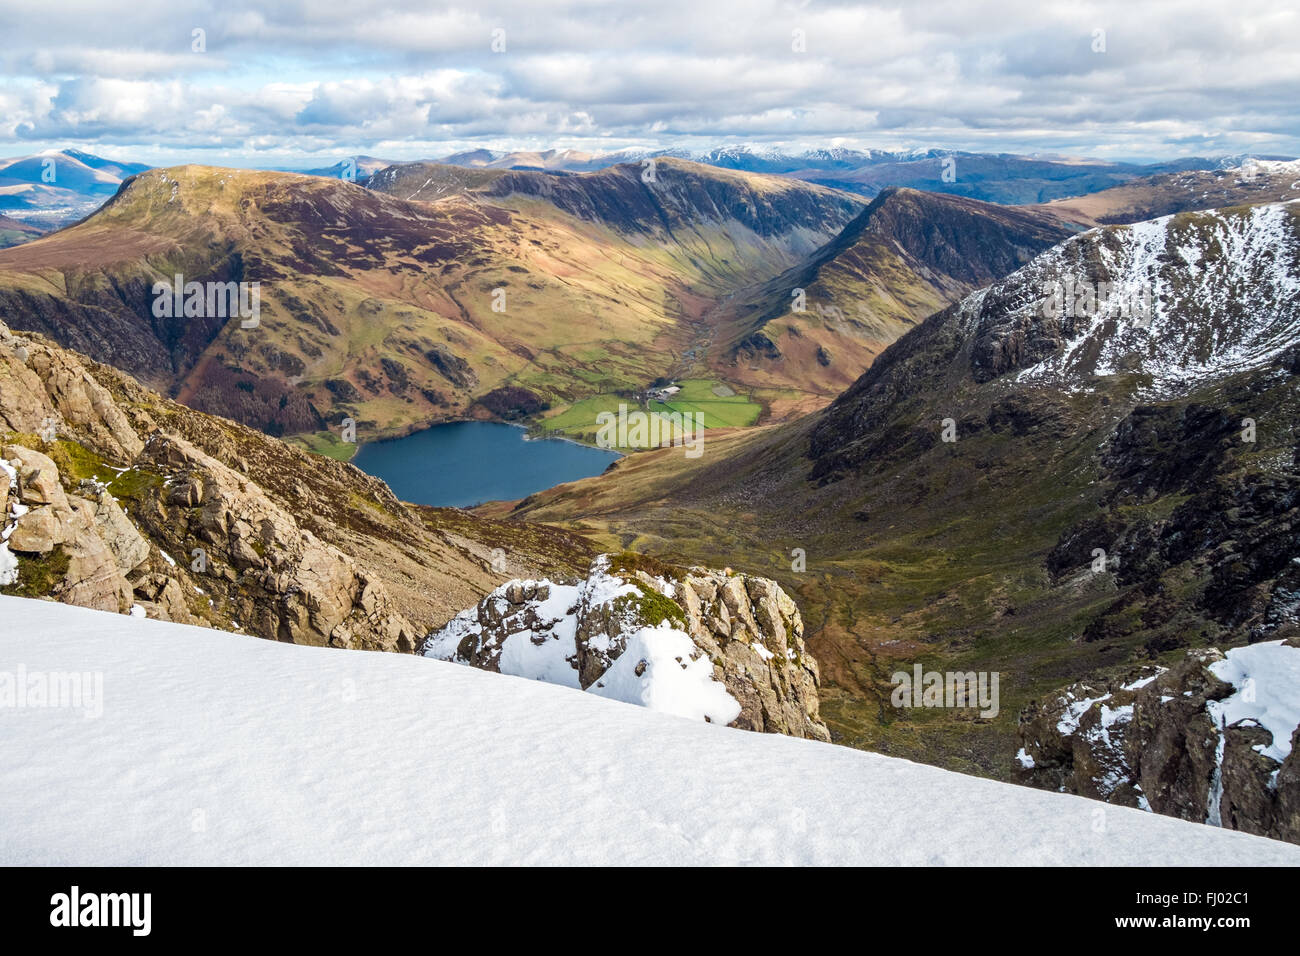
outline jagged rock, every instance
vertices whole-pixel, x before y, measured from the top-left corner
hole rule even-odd
[[[1193,652],[1148,685],[1138,697],[1125,747],[1138,781],[1153,810],[1184,819],[1205,821],[1209,810],[1209,791],[1216,760],[1217,732],[1205,705],[1233,694],[1233,687],[1210,672],[1207,666],[1223,659],[1221,652],[1211,649]]]
[[[793,600],[771,579],[692,567],[673,592],[687,615],[688,633],[714,662],[716,673],[743,708],[734,726],[753,730],[780,733],[829,741],[829,734],[820,718],[818,690],[820,679],[818,665],[803,643],[803,621]]]
[[[1238,685],[1220,676],[1231,663],[1217,648],[1194,650],[1168,669],[1145,668],[1115,680],[1079,682],[1041,701],[1032,702],[1021,714],[1018,734],[1021,745],[1016,776],[1021,782],[1107,801],[1292,842],[1300,842],[1300,726],[1289,732],[1290,750],[1281,761],[1268,753],[1275,743],[1271,732],[1252,717],[1243,717],[1225,725],[1224,710],[1236,699],[1254,703],[1255,685]]]
[[[129,458],[139,453],[143,443],[124,412],[118,407],[109,391],[96,381],[82,360],[71,353],[26,336],[16,336],[0,321],[0,404],[0,424],[15,432],[40,433],[51,418],[62,426],[76,428],[85,442],[102,453],[119,458]]]
[[[9,445],[2,451],[17,473],[18,497],[29,509],[17,518],[8,542],[10,549],[19,554],[41,557],[51,555],[59,548],[67,563],[61,579],[55,582],[50,596],[65,603],[102,610],[124,612],[130,609],[132,590],[114,552],[100,535],[96,519],[99,503],[65,493],[57,466],[44,454],[21,446]],[[117,539],[127,548],[125,530],[115,525]]]
[[[415,628],[392,607],[383,584],[363,572],[350,557],[304,528],[244,475],[211,457],[180,436],[156,434],[146,444],[140,459],[174,475],[170,487],[158,491],[140,510],[139,520],[154,539],[165,543],[165,549],[188,555],[200,550],[202,571],[214,588],[228,589],[225,599],[239,621],[266,636],[293,643],[408,651],[414,648]]]
[[[70,561],[62,585],[56,589],[56,596],[64,603],[100,610],[123,613],[130,609],[132,602],[132,589],[119,567],[115,556],[98,534],[89,528],[84,528],[63,548]]]
[[[93,482],[85,481],[78,487],[81,494],[95,503],[94,528],[112,553],[120,570],[127,574],[144,563],[149,554],[150,546],[113,497],[102,487]]]
[[[3,451],[3,456],[16,466],[18,481],[18,496],[21,501],[30,505],[52,505],[57,510],[68,511],[68,502],[60,481],[58,469],[52,460],[42,453],[19,445],[6,445]]]
[[[1271,781],[1279,765],[1260,751],[1272,742],[1271,733],[1252,721],[1244,721],[1223,729],[1223,747],[1220,771],[1221,794],[1219,808],[1221,826],[1267,836],[1277,827],[1274,815],[1276,801]]]
[[[723,686],[740,711],[729,723],[740,728],[829,741],[829,733],[819,717],[819,667],[803,643],[803,624],[797,606],[775,581],[702,568],[684,570],[663,568],[661,574],[624,566],[617,557],[601,556],[593,563],[585,579],[555,581],[510,581],[428,637],[420,649],[428,656],[453,660],[487,670],[526,675],[595,692],[603,691],[629,647],[664,629],[687,638],[690,653],[676,660],[681,668],[710,663],[714,681]],[[644,678],[653,661],[642,657],[629,669],[636,678]]]

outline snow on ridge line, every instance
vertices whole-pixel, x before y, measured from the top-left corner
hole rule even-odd
[[[0,674],[90,671],[103,674],[103,712],[97,720],[69,708],[0,709],[1,864],[230,864],[627,863],[1297,865],[1300,847],[821,743],[704,725],[531,682],[409,656],[306,647],[25,599],[0,596]]]
[[[1295,216],[1298,200],[1257,204],[1231,210],[1208,210],[1170,215],[1122,226],[1100,226],[1066,239],[994,285],[965,297],[958,310],[966,331],[996,330],[1002,322],[1046,323],[1049,313],[1060,322],[1064,335],[1058,350],[1012,373],[1015,381],[1055,384],[1073,391],[1090,389],[1092,376],[1110,376],[1122,371],[1148,374],[1153,396],[1170,396],[1232,374],[1264,367],[1285,349],[1300,342],[1300,237]],[[1109,294],[1105,307],[1095,307],[1086,292],[1072,303],[1082,310],[1058,316],[1045,306],[1054,285],[1070,288],[1079,281],[1103,296],[1102,282]],[[983,306],[991,289],[1011,305],[996,315],[984,315]]]

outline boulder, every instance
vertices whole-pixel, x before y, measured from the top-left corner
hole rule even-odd
[[[61,585],[56,588],[55,594],[61,602],[94,609],[122,613],[129,611],[132,603],[132,589],[119,567],[115,556],[97,533],[89,529],[83,529],[63,548],[69,559],[68,569]]]
[[[19,500],[28,505],[52,505],[65,512],[68,508],[67,498],[61,484],[58,469],[54,462],[43,453],[18,445],[6,445],[3,451],[4,457],[15,465],[17,472]]]
[[[151,550],[148,541],[143,537],[115,499],[102,486],[90,481],[84,481],[77,490],[94,503],[94,528],[112,553],[120,570],[128,573],[143,565]]]
[[[31,554],[46,554],[68,539],[68,530],[65,522],[51,505],[31,509],[18,518],[8,543],[11,550]]]
[[[641,640],[648,629],[668,629],[687,637],[694,652],[676,662],[684,669],[693,664],[712,665],[713,678],[740,707],[731,727],[830,741],[830,735],[819,715],[819,667],[803,642],[803,623],[796,604],[774,580],[702,568],[665,569],[659,574],[627,569],[619,560],[603,554],[594,561],[585,578],[555,581],[511,580],[423,640],[421,653],[499,672],[507,640],[526,640],[541,653],[554,645],[554,653],[540,678],[598,692],[634,640]],[[631,670],[640,678],[652,664],[643,659]]]

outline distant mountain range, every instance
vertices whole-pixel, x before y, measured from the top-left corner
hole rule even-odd
[[[555,172],[584,172],[626,162],[641,162],[658,157],[678,158],[727,169],[787,176],[871,197],[893,185],[1002,203],[1036,203],[1094,192],[1141,177],[1187,170],[1206,170],[1238,165],[1243,157],[1191,158],[1148,165],[1073,157],[978,153],[930,148],[897,151],[826,148],[794,153],[744,145],[716,148],[704,151],[624,149],[601,153],[567,150],[496,152],[481,149],[449,155],[438,160],[448,164],[491,169],[537,169]]]
[[[680,159],[728,170],[784,176],[872,198],[888,187],[905,187],[1007,204],[1061,202],[1152,177],[1197,173],[1213,178],[1221,170],[1239,167],[1246,157],[1189,158],[1147,165],[1076,157],[980,153],[929,148],[897,151],[828,148],[789,152],[764,147],[740,145],[703,150],[630,148],[596,152],[568,149],[529,151],[468,150],[448,155],[430,162],[479,170],[539,171],[557,174],[593,172],[621,164],[643,164],[650,160]],[[42,232],[68,225],[96,210],[129,176],[151,167],[146,164],[110,160],[71,148],[0,160],[0,216],[8,216]],[[308,168],[275,167],[267,171],[294,172],[366,184],[374,174],[387,167],[413,164],[358,154],[327,165]],[[1052,212],[1075,222],[1090,218],[1092,206],[1082,202]],[[0,248],[28,240],[34,233],[0,226]],[[1141,194],[1133,194],[1127,222],[1141,217]],[[1263,167],[1287,157],[1253,157]]]
[[[0,214],[41,232],[61,227],[92,213],[117,191],[126,178],[150,168],[145,164],[121,163],[76,150],[51,151],[0,160]],[[15,244],[4,239],[8,231],[0,224],[0,246]]]

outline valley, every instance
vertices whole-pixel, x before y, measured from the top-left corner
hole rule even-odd
[[[1290,636],[1294,498],[1298,255],[1297,206],[1293,203],[1179,216],[1139,227],[1112,227],[1077,237],[929,319],[903,337],[823,412],[789,423],[712,435],[696,461],[671,448],[623,459],[606,475],[552,489],[515,505],[488,505],[482,513],[566,524],[607,548],[642,550],[682,563],[725,561],[781,581],[804,610],[810,648],[823,666],[822,713],[835,741],[1009,780],[1014,775],[1018,713],[1036,697],[1084,675],[1179,659],[1186,649]],[[1002,672],[1002,712],[990,721],[959,710],[898,711],[889,705],[892,672],[917,660],[932,668]],[[1119,283],[1152,282],[1164,290],[1149,328],[1105,312],[1049,320],[1040,313],[1045,279],[1076,275]],[[1151,245],[1180,250],[1178,258],[1150,253]],[[943,440],[944,421],[953,422],[956,441]],[[1097,571],[1093,548],[1101,548],[1107,564]]]
[[[870,199],[786,177],[661,159],[569,173],[417,163],[373,166],[362,184],[316,176],[192,166],[139,172],[85,222],[0,252],[0,308],[12,370],[5,455],[43,456],[73,499],[94,485],[123,500],[150,548],[140,561],[110,572],[100,546],[70,525],[38,561],[23,556],[9,592],[254,633],[298,643],[413,652],[477,601],[484,628],[529,588],[564,587],[598,555],[632,555],[642,586],[663,590],[704,568],[769,582],[798,606],[817,725],[833,742],[1005,781],[1023,777],[1016,744],[1037,701],[1079,678],[1116,681],[1137,666],[1174,668],[1187,652],[1292,635],[1291,519],[1300,246],[1286,163],[1260,173],[1176,172],[1053,203],[1011,207],[891,185]],[[1000,675],[1001,702],[989,711],[893,707],[894,674],[912,668]],[[190,282],[259,284],[258,321],[152,308],[178,275]],[[629,413],[657,424],[684,419],[700,429],[691,446],[651,450],[622,423]],[[714,621],[693,624],[694,647],[747,647]],[[732,694],[745,699],[767,657],[737,666]],[[101,392],[69,406],[67,376],[89,375]],[[213,581],[173,560],[198,548],[220,573]],[[48,400],[30,409],[18,399],[30,364]],[[442,651],[475,667],[497,659],[450,643]],[[53,417],[70,431],[41,438],[38,422]],[[1128,308],[1140,293],[1153,303],[1150,316]],[[1166,219],[1132,221],[1150,209],[1172,209]],[[1250,421],[1250,443],[1231,440]]]
[[[520,420],[548,431],[580,426],[594,407],[628,399],[660,380],[706,381],[746,396],[746,411],[730,410],[717,421],[732,425],[788,419],[823,406],[912,322],[1068,234],[1069,228],[1051,216],[912,192],[884,193],[867,208],[856,196],[782,177],[722,170],[673,159],[657,159],[649,183],[643,165],[629,164],[569,176],[416,163],[378,169],[362,185],[316,177],[192,167],[140,173],[87,222],[0,253],[0,310],[13,322],[125,369],[181,401],[337,456],[346,453],[337,436],[350,419],[366,441],[399,436],[443,420]],[[264,294],[261,326],[252,332],[209,316],[154,317],[150,290],[177,274],[189,281],[258,283]],[[963,247],[957,235],[986,222],[988,235]]]

